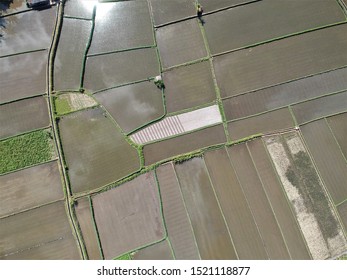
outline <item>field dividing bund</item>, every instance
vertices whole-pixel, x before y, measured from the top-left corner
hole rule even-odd
[[[343,92],[332,95],[321,97],[320,98],[305,102],[292,106],[293,112],[299,124],[307,123],[313,120],[343,112],[347,110],[347,91],[343,91]]]
[[[46,79],[47,51],[39,51],[37,52],[20,54],[8,57],[0,58],[0,82],[1,86],[0,91],[0,103],[10,102],[11,101],[28,97],[34,96],[38,94],[46,92]]]
[[[205,153],[204,157],[211,181],[214,188],[228,227],[239,259],[269,259],[251,211],[230,161],[227,153],[225,149],[220,149],[218,150],[210,151]]]
[[[201,259],[219,260],[224,259],[238,259],[234,248],[226,225],[214,193],[203,158],[194,158],[194,159],[175,165],[176,172],[182,192],[185,203],[192,225],[199,250]]]
[[[0,259],[76,259],[80,259],[79,253],[66,215],[64,202],[59,201],[54,203],[1,219],[0,220]]]
[[[106,109],[119,125],[126,134],[130,133],[135,130],[164,116],[165,112],[163,101],[163,92],[155,86],[153,82],[146,81],[139,83],[111,89],[95,94],[94,97]]]
[[[95,229],[93,217],[91,212],[90,203],[90,197],[84,197],[84,198],[77,200],[74,206],[77,218],[83,238],[84,244],[85,244],[89,260],[98,260],[102,259],[100,253],[97,237]]]
[[[160,189],[161,198],[163,210],[163,215],[169,239],[176,259],[200,259],[199,251],[195,239],[192,226],[186,208],[174,168],[172,163],[167,163],[157,168],[156,173]]]
[[[206,128],[176,137],[149,144],[144,146],[143,150],[145,161],[145,165],[147,166],[160,161],[182,154],[190,152],[214,145],[221,144],[226,142],[226,138],[222,124]]]
[[[3,56],[16,54],[24,52],[50,48],[51,36],[54,28],[56,12],[57,11],[56,7],[50,7],[52,8],[40,11],[30,11],[5,17],[1,19],[1,40],[0,57]]]
[[[347,158],[347,140],[346,142],[347,136],[347,113],[337,115],[333,116],[326,119],[329,126],[335,138],[338,143],[341,150],[346,160]]]
[[[191,17],[196,15],[196,10],[194,5],[194,1],[189,0],[167,1],[163,2],[162,0],[148,0],[151,7],[152,16],[154,21],[155,26],[172,23],[176,21],[179,21],[183,19]]]
[[[64,154],[68,167],[69,177],[71,181],[72,191],[75,193],[92,190],[113,182],[137,171],[140,169],[140,161],[137,150],[128,143],[123,135],[112,121],[108,119],[106,113],[100,108],[81,111],[61,117],[59,123],[59,127]]]
[[[48,107],[47,102],[44,96],[37,97],[26,99],[1,105],[0,106],[0,139],[5,138],[24,133],[30,131],[42,128],[48,127],[50,123],[48,112]]]
[[[93,56],[87,58],[84,80],[84,87],[92,92],[99,91],[122,85],[139,81],[146,80],[159,74],[159,63],[157,57],[156,50],[153,48],[146,48],[144,49],[139,49],[101,55]]]
[[[131,181],[111,190],[92,197],[95,218],[105,259],[111,259],[137,249],[162,240],[165,236],[165,231],[162,220],[160,206],[160,201],[156,181],[154,177],[154,173],[151,172],[140,176]]]
[[[342,153],[325,119],[323,119],[312,122],[301,127],[302,134],[319,172],[335,204],[339,204],[347,198],[347,190],[346,186],[347,178],[347,165]]]
[[[63,90],[78,90],[80,87],[80,77],[84,61],[84,56],[89,39],[92,27],[92,22],[90,21],[66,18],[63,18],[63,21],[61,33],[57,50],[54,63],[54,87],[56,91]]]
[[[268,199],[277,221],[280,228],[291,258],[297,260],[309,259],[311,258],[297,222],[292,212],[289,202],[283,189],[268,155],[264,145],[261,139],[257,139],[252,141],[247,142],[247,146],[249,149],[251,156]]]
[[[227,150],[246,199],[253,214],[253,216],[263,240],[266,250],[270,259],[290,259],[290,256],[286,247],[286,245],[274,214],[272,210],[254,165],[251,157],[245,144],[240,144],[227,148]]]
[[[239,120],[228,122],[228,128],[229,134],[232,140],[242,139],[248,136],[253,135],[260,133],[264,134],[275,131],[280,130],[291,128],[295,126],[294,121],[288,108],[283,108],[277,110]]]
[[[266,138],[265,142],[268,150],[287,195],[291,203],[313,259],[325,259],[334,257],[344,252],[347,248],[347,242],[333,206],[326,192],[322,182],[310,158],[298,133],[294,132],[283,134],[283,136],[274,136]]]
[[[63,199],[64,197],[58,164],[56,160],[51,162],[50,162],[0,176],[0,199],[1,203],[0,208],[0,217],[12,214],[47,203]]]
[[[343,224],[345,229],[345,232],[347,232],[347,202],[345,202],[343,203],[337,207],[337,209]]]
[[[216,11],[222,9],[230,8],[241,5],[250,4],[259,0],[217,0],[219,1],[211,0],[199,0],[198,2],[201,4],[206,12],[211,12]]]
[[[168,68],[177,65],[207,57],[208,54],[204,44],[204,42],[197,19],[190,19],[190,20],[179,22],[172,25],[165,26],[160,28],[156,30],[156,37],[159,51],[163,68]]]
[[[315,1],[316,0],[294,1],[281,1],[275,2],[271,0],[265,0],[230,9],[209,15],[204,16],[204,25],[212,55],[238,49],[255,44],[319,27],[329,25],[340,22],[344,22],[346,18],[341,8],[335,0]],[[221,26],[226,26],[229,28],[221,28]]]
[[[64,11],[64,16],[70,17],[87,19],[91,20],[93,17],[93,11],[95,4],[93,1],[88,1],[87,4],[85,0],[70,0],[65,2]]]
[[[286,82],[303,77],[347,65],[347,57],[344,52],[347,47],[347,38],[345,35],[347,31],[347,24],[343,24],[336,26],[327,28],[291,37],[265,44],[216,57],[213,60],[215,68],[216,77],[220,88],[222,97],[233,96],[243,93]],[[324,60],[320,59],[325,56]]]
[[[95,29],[94,32],[91,46],[89,50],[89,54],[98,54],[113,51],[134,48],[134,47],[154,45],[153,33],[151,19],[148,6],[147,1],[124,1],[126,2],[104,3],[99,3],[96,7]],[[114,37],[115,33],[117,37],[116,41]]]
[[[238,119],[287,106],[292,104],[301,102],[328,94],[338,92],[347,89],[347,68],[345,67],[340,69],[330,71],[293,81],[240,95],[232,97],[228,97],[223,100],[224,109],[227,119],[231,120]]]
[[[142,249],[136,252],[131,254],[131,259],[136,260],[173,260],[173,256],[171,251],[170,246],[167,240],[165,240],[161,242]]]
[[[174,68],[163,73],[163,78],[165,86],[165,97],[167,112],[171,113],[195,107],[212,102],[216,99],[216,97],[212,75],[209,62],[205,61],[190,65]]]

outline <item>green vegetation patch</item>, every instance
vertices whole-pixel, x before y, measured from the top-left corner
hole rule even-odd
[[[52,136],[50,131],[46,130],[41,130],[14,137],[1,141],[0,142],[0,174],[6,173],[11,171],[33,165],[47,161],[51,159],[54,153],[53,146],[51,140]]]
[[[337,259],[340,260],[347,260],[347,254],[345,254],[341,256]]]
[[[115,259],[117,260],[131,260],[130,254],[125,254],[121,256],[117,258]]]
[[[68,113],[72,111],[72,109],[69,103],[67,98],[59,97],[57,99],[56,97],[54,101],[55,103],[55,108],[56,114],[61,115]]]

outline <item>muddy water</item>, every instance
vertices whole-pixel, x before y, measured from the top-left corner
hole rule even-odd
[[[0,16],[5,15],[7,15],[18,12],[23,11],[29,10],[29,9],[26,4],[26,0],[12,0],[8,1],[1,1],[0,4]]]

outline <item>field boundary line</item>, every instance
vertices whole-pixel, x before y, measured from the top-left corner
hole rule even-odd
[[[165,68],[162,69],[163,74],[164,73],[170,71],[174,69],[192,65],[197,64],[201,62],[207,61],[209,60],[209,56],[207,54],[207,56],[197,59],[182,63]]]
[[[16,56],[18,55],[18,56],[20,55],[33,53],[47,51],[49,50],[46,48],[40,48],[42,49],[37,49],[21,52],[10,54],[0,56],[0,59],[5,58]]]
[[[343,12],[346,18],[347,21],[347,3],[345,3],[341,0],[336,0],[338,5],[339,5]]]
[[[191,228],[192,233],[195,245],[196,245],[198,255],[200,260],[201,260],[201,256],[200,251],[196,238],[194,228],[192,224],[190,215],[187,208],[183,193],[181,188],[181,184],[178,178],[174,162],[171,162],[171,166],[177,183],[177,186],[179,190],[181,199],[183,203],[186,215]]]
[[[156,45],[144,45],[146,46],[141,46],[124,49],[117,50],[104,52],[100,53],[96,53],[90,54],[87,55],[87,58],[97,57],[98,56],[109,55],[121,53],[133,51],[137,50],[152,49],[156,48]]]
[[[219,105],[215,102],[217,101],[215,99],[214,101],[206,103],[192,107],[173,112],[167,114],[167,117],[177,116],[178,115],[195,111],[199,109],[201,109],[209,107],[215,105]]]
[[[347,203],[347,197],[346,199],[342,201],[337,204],[335,204],[336,207],[340,207],[339,206],[345,203]]]
[[[244,145],[246,146],[247,150],[258,178],[260,182],[266,198],[268,203],[270,207],[277,225],[280,232],[288,254],[291,260],[292,258],[292,257],[289,249],[285,238],[281,227],[278,221],[278,219],[274,210],[271,202],[268,196],[268,194],[266,190],[265,189],[264,184],[257,167],[255,163],[254,159],[248,145],[247,141]]]
[[[64,18],[76,20],[90,21],[94,20],[91,18],[91,19],[80,17],[74,16],[64,15]]]
[[[341,147],[331,127],[328,122],[327,118],[324,118],[327,125],[337,145],[340,151],[342,156],[344,159],[347,165],[347,159],[343,152]]]
[[[233,247],[236,255],[237,259],[240,260],[235,244],[233,240],[232,233],[231,235],[230,229],[226,221],[226,219],[222,208],[214,187],[213,182],[210,176],[210,173],[206,164],[205,160],[205,156],[203,155],[202,159],[204,164],[204,169],[205,169],[210,182],[211,187],[218,205],[220,212],[227,230]]]
[[[289,111],[294,123],[295,127],[299,127],[299,125],[296,117],[294,113],[291,105],[289,105],[287,106]]]
[[[264,144],[264,139],[262,136],[261,140],[262,144],[267,155],[267,157],[272,167],[272,169],[274,173],[276,176],[279,186],[282,191],[283,195],[287,202],[291,213],[297,227],[300,233],[301,238],[304,244],[308,255],[311,259],[312,260],[313,258],[308,246],[307,242],[304,236],[301,228],[298,221],[292,205],[285,190],[282,182],[277,171],[273,161],[270,155],[267,147],[265,143]]]
[[[9,140],[13,138],[20,137],[21,137],[25,135],[40,131],[49,130],[52,128],[52,125],[48,125],[48,126],[43,127],[27,131],[13,135],[3,138],[0,139],[0,142]]]
[[[306,125],[311,123],[322,119],[331,117],[342,114],[347,112],[347,108],[344,110],[339,112],[335,112],[331,114],[322,116],[308,121],[303,123],[300,123],[300,126]]]
[[[271,43],[285,39],[290,38],[312,32],[322,30],[328,28],[337,26],[345,24],[347,24],[347,19],[345,18],[344,20],[329,24],[311,28],[304,30],[292,33],[291,33],[281,36],[262,41],[252,44],[226,51],[214,54],[213,53],[213,57],[217,57],[225,55],[239,51],[257,47],[263,45]]]
[[[12,12],[12,13],[0,15],[0,19],[8,17],[13,16],[24,13],[33,11],[33,9],[31,8],[26,8],[26,10],[16,11]]]
[[[47,94],[48,93],[38,93],[40,94],[36,94],[29,96],[27,96],[12,100],[3,102],[4,103],[0,103],[0,106],[9,104],[25,100],[38,97],[48,97]]]
[[[91,216],[92,223],[94,231],[97,241],[97,245],[99,250],[99,254],[102,260],[105,260],[104,255],[102,247],[99,233],[98,228],[96,223],[94,209],[92,200],[90,195],[88,195],[87,198],[89,202],[89,208]]]
[[[155,77],[148,77],[148,78],[135,81],[125,83],[116,85],[111,87],[98,90],[91,92],[92,95],[96,94],[113,89],[119,88],[122,87],[127,86],[144,82],[149,82],[153,81]]]

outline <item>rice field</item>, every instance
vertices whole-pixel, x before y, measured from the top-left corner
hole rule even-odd
[[[216,10],[225,8],[232,7],[239,5],[250,3],[254,1],[255,0],[217,0],[219,1],[211,0],[199,0],[199,3],[203,6],[204,10],[204,11],[208,12]]]
[[[173,257],[170,246],[167,240],[158,243],[150,246],[140,250],[136,252],[131,255],[131,259],[136,260],[171,260],[174,258]]]
[[[339,146],[345,158],[347,158],[347,140],[346,142],[347,136],[347,125],[346,127],[347,119],[347,113],[343,113],[327,118],[327,122]]]
[[[64,16],[71,17],[87,19],[92,19],[93,17],[93,11],[95,4],[96,3],[92,1],[78,0],[67,0],[65,4],[64,12]]]

